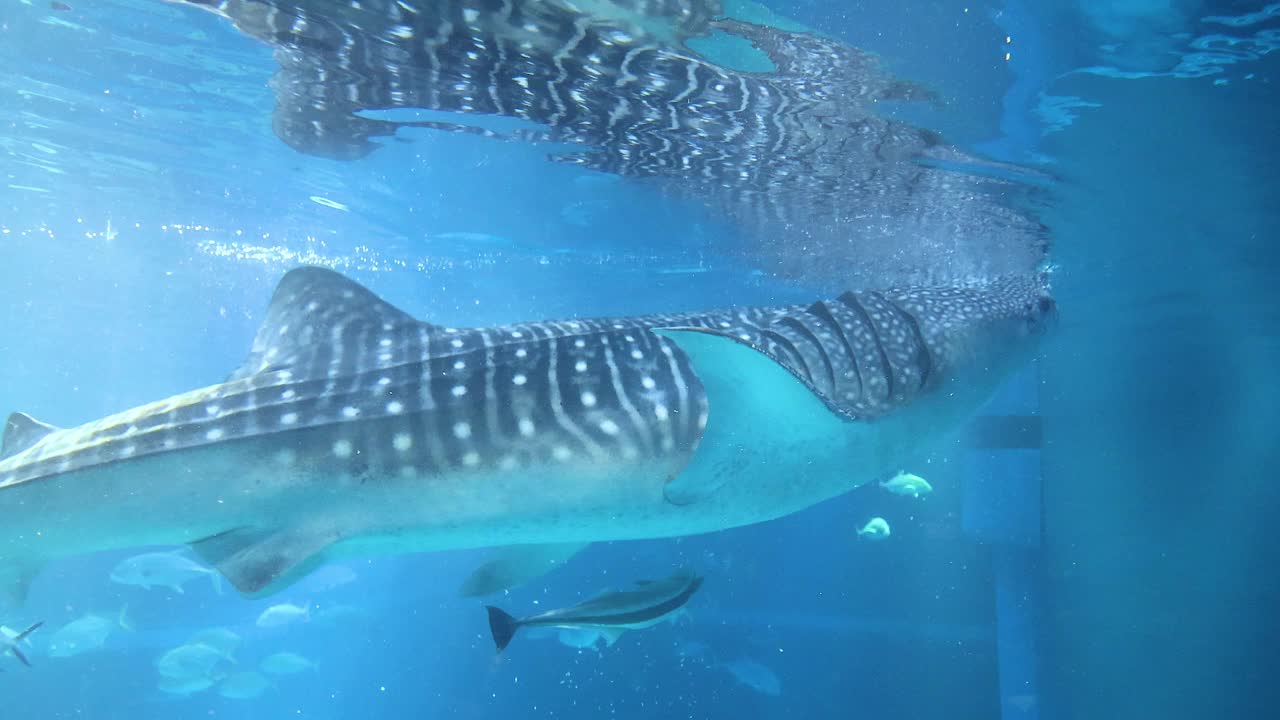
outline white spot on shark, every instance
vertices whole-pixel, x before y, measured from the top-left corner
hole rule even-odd
[[[349,458],[353,452],[353,445],[349,440],[343,439],[335,442],[332,447],[332,451],[335,456],[342,459]]]
[[[656,387],[656,383],[651,377],[645,376],[641,380],[641,385],[647,390],[652,390]]]
[[[350,419],[351,418],[355,418],[359,416],[360,412],[358,408],[352,406],[348,406],[343,408],[342,413],[343,417]]]
[[[620,428],[613,420],[605,419],[598,424],[601,431],[609,435],[615,435],[619,432]]]
[[[398,401],[391,401],[386,406],[386,410],[389,414],[396,415],[401,413],[405,409],[402,403]]]
[[[280,421],[282,425],[294,425],[298,420],[298,414],[294,412],[290,412],[282,415]]]
[[[453,433],[456,438],[461,439],[466,439],[470,437],[472,432],[471,427],[468,422],[458,422],[453,427]]]
[[[654,408],[655,417],[660,421],[665,422],[669,419],[669,412],[667,406],[658,403]]]
[[[518,428],[521,435],[525,437],[532,437],[535,433],[536,429],[532,420],[528,418],[520,418],[518,422]]]
[[[225,435],[225,431],[219,428],[210,429],[206,434],[206,439],[215,442],[222,439]]]
[[[575,363],[575,370],[580,373],[586,372],[588,368],[587,362],[580,360]]]
[[[522,374],[517,374],[513,376],[512,380],[515,385],[520,386],[524,385],[527,381],[527,377]]]
[[[597,399],[594,393],[585,390],[580,397],[583,406],[588,408],[593,407],[597,404]]]
[[[290,389],[282,392],[281,397],[282,400],[290,400],[296,397],[296,392]]]
[[[480,460],[480,456],[475,452],[467,452],[462,459],[463,464],[467,466],[474,466],[478,464]]]
[[[553,449],[552,454],[553,458],[561,462],[567,461],[572,458],[572,453],[570,449],[564,446],[557,446]]]
[[[400,452],[406,452],[413,446],[413,438],[407,433],[397,433],[393,439],[393,445],[394,449]]]

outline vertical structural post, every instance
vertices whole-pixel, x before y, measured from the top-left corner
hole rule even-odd
[[[1035,612],[1039,606],[1036,565],[1039,551],[1041,511],[1041,425],[1038,413],[1039,367],[1034,363],[1013,378],[970,427],[962,496],[962,526],[967,537],[990,546],[995,579],[996,634],[1002,720],[1038,720],[1040,713],[1037,668]]]

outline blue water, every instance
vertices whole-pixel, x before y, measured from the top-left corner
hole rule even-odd
[[[496,599],[516,614],[570,605],[608,588],[693,565],[708,578],[683,621],[629,633],[600,653],[524,635],[496,657],[481,604],[455,592],[485,550],[352,560],[266,599],[247,600],[195,580],[181,593],[113,584],[110,568],[139,550],[60,559],[41,572],[25,605],[0,617],[13,629],[41,620],[27,667],[0,656],[5,718],[497,718],[1151,718],[1274,717],[1280,583],[1272,524],[1280,505],[1275,483],[1280,307],[1276,298],[1280,76],[1280,8],[1260,3],[896,3],[769,0],[773,13],[879,56],[890,72],[933,88],[945,103],[885,103],[884,112],[934,131],[964,151],[1014,165],[1031,190],[1017,205],[1047,228],[1060,323],[1036,360],[981,414],[1032,418],[1036,441],[990,449],[956,441],[920,469],[936,490],[923,502],[866,487],[777,521],[697,537],[593,545],[566,566]],[[287,268],[310,263],[340,270],[420,319],[454,325],[811,301],[839,286],[841,248],[796,230],[756,242],[714,208],[644,183],[546,161],[552,147],[409,127],[360,160],[331,160],[293,150],[272,129],[274,54],[221,17],[186,4],[144,0],[7,0],[0,8],[0,319],[0,405],[66,427],[221,380],[244,359],[273,287]],[[245,701],[207,691],[183,698],[159,691],[154,659],[202,629],[219,625],[242,636],[236,671],[279,651],[299,652],[317,665]],[[46,644],[58,629],[93,612],[111,620],[102,647],[71,657],[50,657]],[[310,606],[311,619],[281,628],[257,627],[258,614],[281,601]],[[874,514],[893,523],[890,541],[861,542],[855,532]]]

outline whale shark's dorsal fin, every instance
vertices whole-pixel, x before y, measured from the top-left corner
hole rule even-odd
[[[10,415],[4,428],[3,439],[0,443],[0,459],[6,458],[28,449],[33,446],[46,436],[60,429],[54,426],[40,421],[24,413],[16,412]]]
[[[377,344],[378,338],[396,334],[411,326],[416,331],[427,325],[391,305],[357,283],[333,271],[316,267],[303,267],[289,271],[278,284],[245,363],[227,379],[233,381],[270,371],[291,370],[299,380],[322,375],[329,368],[316,362],[318,353],[341,343],[363,337],[366,341]]]

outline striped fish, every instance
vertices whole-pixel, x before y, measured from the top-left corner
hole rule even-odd
[[[245,594],[264,594],[285,586],[318,563],[344,556],[511,545],[583,543],[706,532],[780,517],[909,465],[985,400],[1006,373],[1028,354],[1053,312],[1053,302],[1036,280],[1005,280],[981,286],[856,292],[810,305],[607,319],[575,319],[462,330],[418,321],[336,272],[300,267],[281,279],[245,364],[222,382],[64,430],[17,412],[8,419],[0,455],[0,583],[15,595],[50,558],[113,548],[187,543]]]
[[[606,592],[575,606],[556,609],[519,619],[494,606],[486,606],[491,632],[497,651],[502,652],[520,628],[557,628],[565,630],[582,631],[595,643],[596,638],[604,639],[611,646],[624,631],[650,627],[676,615],[702,586],[703,578],[685,568],[668,578],[658,581],[639,581],[632,590]]]

